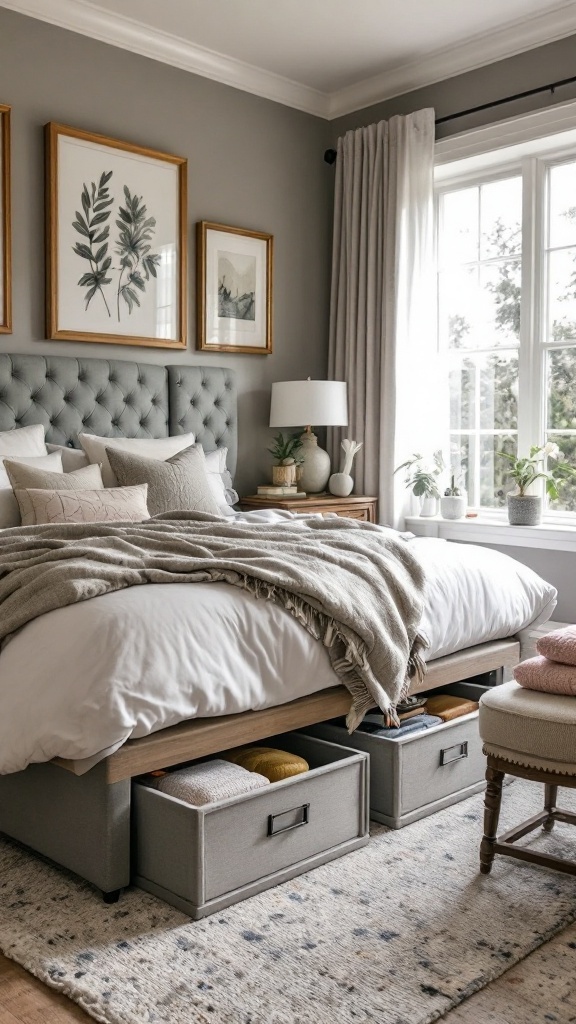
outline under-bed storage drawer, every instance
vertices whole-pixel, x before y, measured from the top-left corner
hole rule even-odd
[[[370,755],[370,817],[393,828],[398,828],[481,790],[484,784],[485,761],[478,729],[478,711],[461,718],[393,740],[358,730],[349,736],[343,727],[329,723],[313,726],[306,732],[332,742],[345,743]]]
[[[265,740],[265,745],[287,750],[308,760],[310,771],[253,792],[198,808],[139,783],[134,782],[133,809],[136,884],[161,897],[197,919],[298,874],[364,844],[368,839],[368,759],[366,754],[296,733]]]

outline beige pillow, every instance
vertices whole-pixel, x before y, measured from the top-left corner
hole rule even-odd
[[[9,456],[26,456],[31,457],[46,456],[47,452],[45,441],[45,431],[43,425],[37,424],[6,431],[0,432],[0,457]]]
[[[101,465],[104,487],[116,487],[118,483],[110,466],[106,452],[106,448],[111,448],[162,461],[166,460],[194,443],[195,434],[186,434],[158,439],[136,438],[107,438],[89,434],[80,433],[78,439],[90,462]]]
[[[91,463],[85,453],[81,448],[76,448],[48,443],[47,442],[46,447],[49,453],[57,452],[61,454],[63,471],[68,473],[87,466]]]
[[[99,465],[90,465],[69,473],[59,472],[52,472],[16,461],[5,459],[4,466],[13,490],[28,488],[67,490],[94,490],[103,488],[102,474]]]
[[[4,465],[8,456],[0,457],[0,529],[9,528],[20,525],[21,521],[19,507],[13,492],[12,486]],[[34,457],[26,456],[10,456],[15,463],[50,471],[55,476],[60,476],[62,472],[62,461],[59,453]]]
[[[150,518],[146,503],[147,485],[133,487],[91,490],[49,490],[35,489],[19,490],[15,492],[21,508],[25,502],[30,511],[22,515],[22,525],[26,526],[59,523],[137,522],[141,522]]]
[[[107,453],[112,470],[121,485],[128,486],[144,483],[148,485],[147,505],[151,516],[173,511],[198,511],[220,516],[221,512],[211,490],[204,453],[200,446],[192,446],[164,461],[152,458],[144,458],[134,454],[108,448]]]

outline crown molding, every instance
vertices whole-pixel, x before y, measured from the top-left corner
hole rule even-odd
[[[328,118],[329,95],[322,92],[246,63],[183,40],[171,34],[154,29],[123,15],[109,12],[80,0],[0,0],[0,6],[86,36],[145,56],[233,87],[323,118]]]
[[[463,44],[439,50],[420,59],[375,76],[330,94],[328,116],[330,120],[369,106],[459,75],[569,36],[576,33],[576,3],[570,2],[544,14],[513,22],[498,30],[480,35]]]
[[[171,34],[153,29],[137,21],[78,0],[0,0],[0,6],[233,87],[325,119],[331,120],[375,104],[566,37],[576,33],[576,3],[572,1],[544,14],[512,23],[499,30],[478,36],[461,45],[436,51],[423,58],[332,93],[325,93],[268,71],[183,40]]]

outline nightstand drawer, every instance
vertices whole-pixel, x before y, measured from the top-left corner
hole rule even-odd
[[[344,499],[325,493],[316,495],[310,495],[300,499],[278,498],[257,495],[245,497],[240,500],[238,506],[241,511],[269,508],[283,509],[299,513],[309,513],[325,515],[329,513],[366,522],[377,523],[377,498],[352,494]]]
[[[346,510],[335,510],[335,514],[342,517],[351,518],[366,521],[369,519],[368,513],[368,509],[355,509],[351,508]]]

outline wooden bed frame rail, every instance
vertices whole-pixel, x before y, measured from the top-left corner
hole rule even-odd
[[[220,717],[195,719],[158,731],[140,739],[128,741],[105,760],[107,783],[112,784],[154,770],[214,754],[232,747],[263,740],[267,737],[299,729],[347,714],[350,706],[350,693],[342,686],[335,686],[279,706]],[[500,640],[482,644],[430,662],[422,684],[412,688],[413,693],[435,688],[502,667],[510,668],[519,662],[519,643],[512,640]],[[57,758],[55,763],[74,772],[75,763]]]

